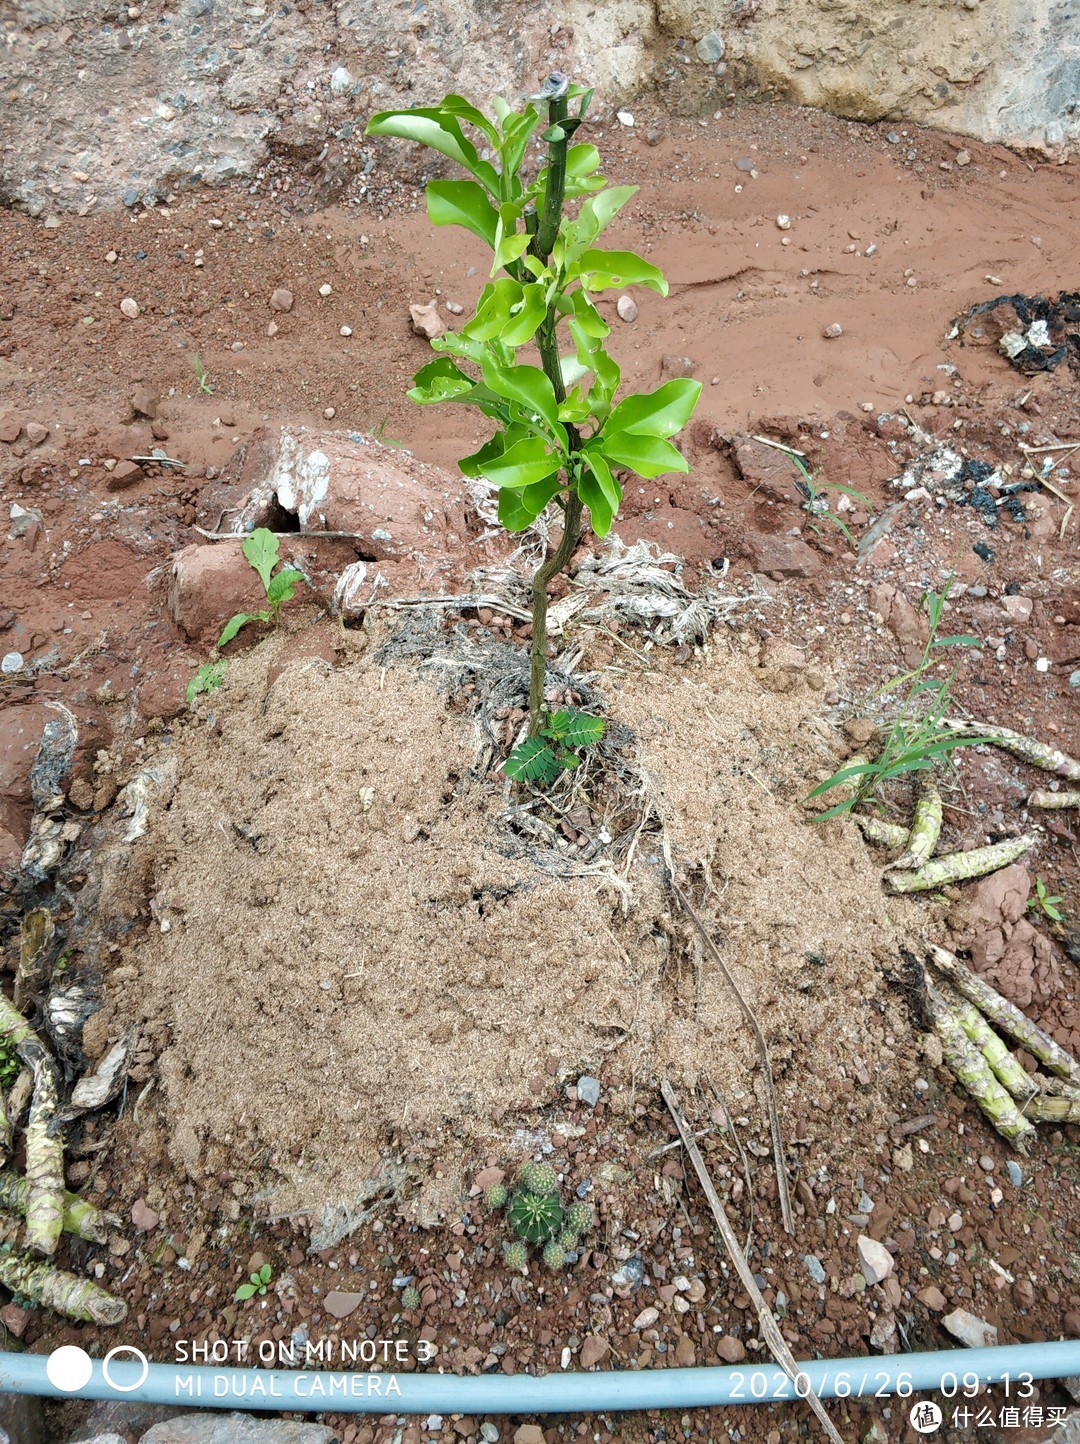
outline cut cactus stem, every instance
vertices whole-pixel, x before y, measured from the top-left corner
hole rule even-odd
[[[1010,1093],[1000,1084],[980,1051],[968,1037],[956,1016],[929,979],[926,988],[927,1010],[935,1032],[941,1043],[944,1061],[996,1130],[1020,1152],[1027,1153],[1027,1142],[1035,1135],[1035,1127],[1020,1110]]]
[[[1040,1077],[1038,1080],[1040,1089],[1042,1093],[1077,1101],[1080,1101],[1080,1082],[1072,1082],[1068,1080],[1056,1077],[1050,1078]]]
[[[1005,727],[984,725],[959,719],[944,719],[941,724],[956,735],[981,738],[1012,753],[1023,760],[1046,771],[1052,772],[1074,781],[1080,781],[1080,762],[1064,753],[1046,744]]]
[[[0,1253],[0,1283],[12,1291],[22,1294],[36,1303],[74,1320],[113,1326],[123,1321],[127,1314],[127,1305],[92,1282],[49,1264],[15,1253]]]
[[[915,806],[913,823],[906,849],[902,856],[887,865],[888,870],[919,869],[932,857],[941,833],[943,812],[942,801],[931,771],[921,773],[922,779],[919,796]]]
[[[870,814],[854,814],[855,821],[868,841],[877,846],[893,849],[903,848],[907,845],[910,834],[909,829],[901,824],[892,823]]]
[[[28,1246],[34,1251],[48,1257],[55,1253],[64,1225],[66,1195],[64,1186],[63,1157],[64,1144],[61,1136],[50,1132],[57,1108],[57,1083],[55,1070],[51,1060],[42,1058],[34,1067],[34,1089],[28,1124],[25,1133],[25,1163],[27,1186],[25,1235]]]
[[[1030,1019],[951,953],[937,945],[929,944],[929,954],[934,967],[964,997],[975,1004],[997,1029],[1017,1042],[1048,1069],[1063,1078],[1080,1082],[1080,1067],[1072,1057]]]
[[[943,855],[925,863],[920,869],[908,872],[889,872],[885,880],[890,889],[897,893],[925,891],[983,876],[1015,862],[1038,843],[1037,833],[1028,833],[1019,837],[964,852]]]
[[[110,1231],[117,1231],[123,1224],[118,1216],[103,1211],[71,1192],[65,1192],[63,1230],[84,1240],[100,1244],[107,1243]],[[2,1171],[0,1175],[0,1209],[25,1216],[29,1197],[30,1187],[28,1180],[11,1171]]]
[[[1042,1122],[1080,1123],[1080,1099],[1049,1096],[1045,1094],[1038,1094],[1023,1105],[1025,1115],[1031,1120]]]
[[[998,1080],[1014,1098],[1023,1103],[1039,1091],[1039,1085],[993,1031],[975,1005],[950,989],[944,995],[966,1035],[977,1047]]]
[[[1080,791],[1068,790],[1059,792],[1045,791],[1033,791],[1028,798],[1027,805],[1034,808],[1059,810],[1063,809],[1080,808]]]

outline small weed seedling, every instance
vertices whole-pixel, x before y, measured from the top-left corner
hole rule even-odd
[[[975,745],[993,739],[960,737],[941,725],[949,704],[954,671],[943,679],[930,676],[939,650],[956,646],[981,647],[980,639],[966,635],[938,637],[940,623],[953,579],[951,575],[940,593],[926,592],[921,601],[930,621],[929,636],[917,666],[881,687],[879,696],[906,687],[906,694],[877,759],[845,767],[810,792],[809,801],[844,783],[854,783],[852,794],[813,818],[819,822],[852,810],[856,805],[873,795],[883,784],[896,777],[929,768],[957,747]]]
[[[296,569],[287,567],[273,574],[279,560],[279,543],[277,537],[267,528],[257,528],[245,539],[242,549],[246,559],[260,577],[268,604],[267,608],[256,612],[235,614],[226,624],[215,645],[218,651],[234,638],[245,625],[254,620],[276,625],[283,605],[294,596],[297,583],[303,579],[303,573]],[[201,667],[189,683],[185,695],[189,705],[199,694],[213,692],[221,686],[228,664],[226,658],[216,657]]]
[[[809,524],[815,534],[820,535],[821,529],[813,518],[820,518],[831,523],[842,533],[852,550],[857,550],[857,542],[849,528],[837,512],[833,511],[826,493],[832,491],[857,499],[869,511],[873,509],[867,497],[856,489],[842,483],[820,481],[820,471],[811,472],[802,457],[792,451],[787,451],[801,475],[801,481],[796,483],[804,496],[804,508],[812,519]]]
[[[1039,876],[1035,878],[1036,894],[1030,898],[1027,904],[1028,911],[1040,912],[1049,919],[1056,922],[1061,922],[1063,918],[1058,906],[1063,900],[1062,895],[1050,896],[1043,881]]]
[[[365,134],[404,138],[431,147],[460,166],[471,179],[432,180],[426,187],[428,215],[434,225],[459,225],[481,239],[494,253],[490,276],[473,314],[458,331],[431,340],[432,349],[444,354],[418,371],[409,398],[420,404],[455,403],[473,406],[498,425],[495,434],[478,451],[458,462],[466,476],[481,477],[498,490],[498,518],[507,531],[524,531],[553,503],[563,512],[561,538],[533,577],[528,733],[531,740],[541,735],[547,648],[547,584],[568,564],[580,538],[584,508],[598,537],[609,534],[624,494],[617,473],[628,471],[646,479],[690,469],[671,439],[687,424],[700,396],[701,383],[683,378],[670,380],[649,394],[617,398],[621,369],[602,344],[612,330],[593,302],[596,294],[640,284],[666,297],[668,286],[660,270],[632,251],[599,249],[597,240],[638,188],[607,185],[595,145],[571,143],[593,94],[556,71],[520,113],[496,96],[491,119],[461,96],[450,94],[435,106],[384,112],[371,118]],[[537,128],[547,152],[529,181],[521,172]],[[540,366],[517,359],[522,349],[535,347]],[[566,202],[582,201],[575,217],[563,215]],[[569,115],[570,101],[578,101],[577,115]],[[564,327],[570,347],[560,346]]]
[[[520,1169],[513,1189],[509,1190],[502,1184],[494,1185],[485,1192],[485,1201],[492,1210],[505,1209],[513,1238],[504,1245],[504,1256],[508,1267],[516,1271],[527,1272],[530,1246],[540,1247],[545,1266],[555,1270],[563,1268],[578,1248],[581,1238],[595,1227],[595,1212],[590,1205],[580,1202],[564,1207],[554,1169],[548,1164],[527,1162]]]
[[[213,394],[214,388],[210,383],[197,352],[193,359],[194,368],[200,392],[208,394]]]
[[[259,1270],[251,1273],[247,1282],[240,1285],[234,1296],[234,1301],[240,1302],[248,1300],[256,1295],[265,1296],[272,1280],[272,1266],[268,1263],[264,1263]]]
[[[605,733],[605,721],[570,708],[566,708],[547,715],[541,724],[539,734],[524,741],[513,749],[504,767],[505,774],[514,780],[536,782],[545,787],[550,786],[564,770],[573,770],[581,764],[578,749],[598,742]]]

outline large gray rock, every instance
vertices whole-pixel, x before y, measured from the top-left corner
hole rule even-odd
[[[1077,0],[657,0],[566,0],[553,36],[551,7],[543,7],[514,29],[480,0],[431,0],[422,10],[351,0],[308,6],[248,4],[246,0],[182,0],[164,10],[147,6],[133,17],[109,0],[26,0],[0,8],[0,38],[5,60],[5,96],[0,112],[0,197],[33,213],[155,203],[189,185],[251,175],[265,162],[270,145],[303,159],[324,204],[370,164],[389,164],[407,182],[431,172],[432,157],[405,142],[366,142],[362,125],[372,110],[434,101],[447,91],[520,100],[555,65],[598,88],[598,107],[634,100],[667,72],[658,39],[684,39],[695,62],[687,68],[686,104],[710,110],[732,90],[745,86],[857,119],[916,120],[978,137],[1065,154],[1080,147],[1080,57]],[[723,51],[723,64],[703,63]]]
[[[155,1424],[142,1437],[140,1444],[336,1444],[337,1434],[328,1427],[312,1423],[259,1419],[237,1412],[220,1412],[206,1411],[199,1414],[189,1414]]]

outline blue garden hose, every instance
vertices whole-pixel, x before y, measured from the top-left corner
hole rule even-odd
[[[74,1361],[74,1374],[59,1368],[54,1355],[0,1353],[0,1391],[60,1398],[140,1401],[188,1409],[202,1407],[315,1413],[440,1414],[541,1414],[702,1407],[799,1399],[799,1392],[783,1371],[773,1364],[521,1375],[461,1376],[431,1372],[379,1373],[259,1369],[149,1363],[137,1348],[120,1346],[103,1360],[92,1360],[81,1350],[68,1348],[65,1364]],[[937,1391],[956,1398],[977,1384],[1006,1384],[1012,1398],[1023,1400],[1030,1381],[1080,1375],[1080,1339],[912,1354],[808,1361],[800,1365],[799,1390],[811,1389],[822,1398],[907,1397]]]

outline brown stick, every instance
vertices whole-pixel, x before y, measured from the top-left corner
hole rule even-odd
[[[782,1219],[785,1231],[791,1234],[795,1232],[785,1165],[783,1140],[780,1128],[771,1063],[766,1042],[759,1023],[705,927],[674,879],[673,869],[669,862],[667,870],[669,884],[676,899],[692,921],[712,958],[731,988],[742,1012],[754,1034],[762,1064]]]
[[[665,1078],[661,1083],[661,1093],[679,1132],[683,1144],[692,1163],[717,1225],[741,1282],[757,1313],[762,1336],[778,1365],[796,1385],[801,1372],[782,1335],[757,1285],[715,1188],[677,1098],[669,1082]],[[843,1444],[842,1439],[828,1417],[819,1398],[813,1391],[807,1391],[805,1398],[833,1444]]]

